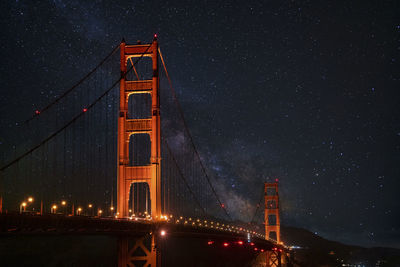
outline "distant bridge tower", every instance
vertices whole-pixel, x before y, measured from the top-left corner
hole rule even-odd
[[[119,218],[129,217],[129,195],[131,186],[135,183],[147,183],[150,192],[151,216],[155,219],[160,218],[161,212],[161,151],[160,118],[160,105],[159,88],[158,65],[158,43],[155,35],[154,41],[150,44],[126,45],[124,39],[120,45],[120,67],[121,71],[120,92],[120,99],[118,125],[118,151],[117,198],[117,214]],[[131,166],[129,157],[130,153],[129,148],[130,137],[135,134],[149,134],[151,145],[150,164],[142,166]],[[150,94],[151,98],[151,118],[139,119],[130,119],[127,117],[129,96],[133,94]],[[129,81],[126,76],[128,59],[132,65],[131,67],[136,72],[133,61],[142,57],[150,57],[152,61],[152,79],[146,80]]]
[[[265,183],[265,233],[266,239],[273,239],[280,243],[280,228],[279,205],[278,184],[277,180],[273,183]]]

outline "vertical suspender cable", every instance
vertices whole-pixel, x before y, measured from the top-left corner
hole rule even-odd
[[[212,184],[199,155],[198,153],[192,137],[190,133],[185,120],[184,117],[182,109],[176,96],[175,90],[173,89],[172,82],[170,78],[160,49],[159,50],[160,58],[164,68],[165,73],[167,77],[173,97],[174,100],[177,106],[183,123],[186,131],[189,137],[190,142],[194,149],[202,170],[207,180],[210,185],[211,189],[214,194],[221,209],[222,209],[229,220],[233,220],[232,219],[219,197],[215,190],[214,186]]]

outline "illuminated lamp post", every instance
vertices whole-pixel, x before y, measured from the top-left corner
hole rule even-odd
[[[89,216],[93,216],[93,208],[92,210],[93,206],[92,204],[88,204],[89,214]]]
[[[63,200],[61,201],[61,205],[63,208],[63,214],[66,214],[66,204],[67,204],[65,200]]]
[[[57,205],[53,204],[55,205],[52,205],[51,209],[51,213],[54,214],[56,214],[57,209]]]
[[[21,214],[23,210],[25,213],[27,204],[26,202],[22,202],[20,205],[20,212]]]

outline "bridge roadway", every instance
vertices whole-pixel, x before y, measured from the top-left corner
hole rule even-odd
[[[210,222],[207,223],[208,227],[203,226],[199,226],[197,222],[193,220],[196,224],[159,221],[135,220],[91,217],[87,216],[72,216],[48,214],[49,215],[37,215],[19,214],[16,213],[12,214],[0,214],[0,235],[11,235],[15,234],[34,235],[68,234],[99,235],[132,236],[130,237],[141,236],[150,233],[159,233],[164,230],[166,234],[176,237],[200,238],[224,242],[236,242],[240,240],[247,241],[247,232],[243,229],[240,231],[232,226],[223,229],[210,228]],[[276,248],[284,249],[283,246],[257,236],[251,235],[251,242],[260,249],[269,250]]]

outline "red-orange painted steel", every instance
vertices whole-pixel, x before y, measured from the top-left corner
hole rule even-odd
[[[265,189],[265,235],[267,240],[270,236],[272,232],[276,234],[276,239],[277,243],[280,243],[280,227],[279,206],[278,183],[274,181],[274,183],[264,183]],[[272,224],[271,219],[272,215],[276,217],[274,224]]]
[[[118,183],[117,202],[117,216],[120,218],[129,217],[128,201],[131,184],[136,183],[144,182],[148,184],[150,192],[151,210],[151,215],[153,219],[160,219],[161,215],[161,151],[160,116],[159,80],[158,73],[158,43],[155,38],[151,44],[139,45],[128,45],[122,42],[120,46],[120,57],[121,63],[120,67],[122,76],[120,83],[120,102],[118,124]],[[133,167],[129,166],[129,139],[131,134],[145,133],[150,135],[151,147],[150,166],[137,166]],[[151,113],[152,115],[151,119],[137,120],[131,120],[127,119],[128,103],[130,93],[150,93],[152,101]],[[125,76],[127,72],[127,62],[128,58],[139,59],[142,57],[150,57],[152,61],[153,76],[151,80],[128,81]]]

